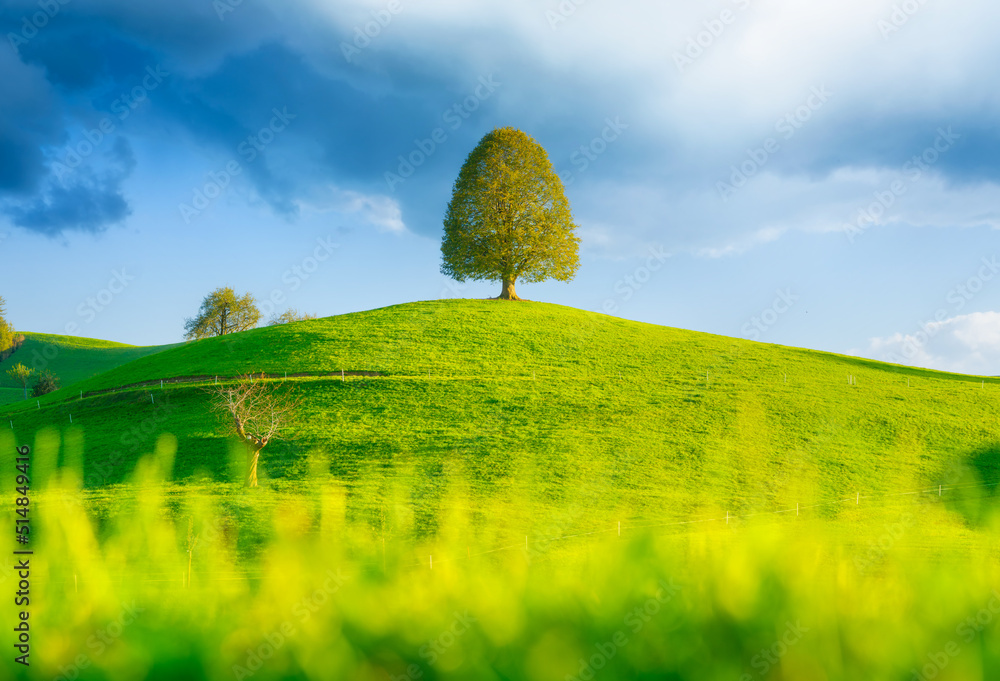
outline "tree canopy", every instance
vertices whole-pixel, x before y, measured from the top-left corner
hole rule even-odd
[[[214,290],[204,298],[198,316],[185,320],[185,338],[189,340],[220,336],[242,331],[256,327],[260,320],[261,313],[253,296],[248,293],[239,296],[229,287]]]
[[[468,279],[503,282],[499,298],[516,300],[515,281],[538,282],[548,279],[570,281],[579,267],[579,240],[562,183],[554,170],[543,147],[523,131],[507,127],[496,129],[484,136],[465,161],[455,183],[444,221],[445,233],[442,244],[442,272],[460,282]]]
[[[10,378],[21,385],[23,389],[25,400],[27,397],[27,385],[30,379],[36,372],[33,368],[27,367],[21,363],[17,363],[8,370],[7,373]]]

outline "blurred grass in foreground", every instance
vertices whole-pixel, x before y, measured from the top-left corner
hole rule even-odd
[[[432,534],[414,532],[414,513],[405,489],[391,491],[379,517],[352,518],[344,489],[331,480],[303,486],[297,493],[261,492],[243,511],[209,490],[169,485],[176,443],[166,435],[139,464],[129,485],[118,487],[115,513],[96,518],[80,493],[80,442],[65,442],[64,467],[55,468],[57,442],[41,441],[33,454],[31,593],[31,670],[14,664],[10,647],[0,666],[0,678],[79,679],[583,679],[805,679],[994,679],[1000,677],[1000,556],[992,492],[979,488],[948,503],[903,503],[853,515],[849,507],[836,519],[764,515],[758,520],[615,532],[611,524],[600,533],[548,543],[525,533],[502,505],[472,508],[460,479],[442,480],[447,498]],[[0,559],[0,624],[9,632],[18,620],[12,597],[18,577],[8,558]],[[12,442],[2,435],[3,532],[13,546]]]

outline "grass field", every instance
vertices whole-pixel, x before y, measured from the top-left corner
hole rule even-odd
[[[540,507],[562,503],[568,489],[595,488],[587,516],[613,509],[630,517],[658,517],[711,507],[741,512],[792,503],[916,489],[940,482],[955,462],[971,467],[982,479],[1000,480],[997,384],[995,380],[899,367],[858,359],[647,325],[545,304],[502,305],[492,301],[448,301],[411,304],[254,331],[175,347],[121,365],[46,397],[40,404],[9,405],[1,412],[20,441],[31,442],[40,429],[80,426],[87,442],[84,478],[88,487],[124,480],[160,433],[172,433],[179,441],[174,473],[180,480],[203,476],[224,481],[228,455],[226,435],[207,407],[206,385],[156,383],[178,377],[228,375],[249,371],[312,375],[286,381],[306,399],[284,439],[263,450],[263,472],[276,482],[293,482],[317,465],[353,487],[397,476],[430,501],[437,497],[433,480],[448,468],[463,474],[477,493],[490,494],[518,487],[529,489]],[[78,394],[151,381],[154,385],[80,398]],[[381,372],[381,377],[339,377],[340,370]]]
[[[3,490],[13,489],[13,445],[33,445],[32,484],[37,493],[32,540],[40,567],[38,630],[50,646],[37,678],[135,678],[584,679],[985,679],[1000,671],[1000,608],[995,488],[1000,476],[997,382],[642,324],[552,305],[483,301],[417,303],[264,329],[169,348],[114,366],[34,402],[0,407]],[[242,490],[239,454],[207,407],[216,378],[265,371],[304,400],[283,438],[262,451],[262,488]],[[3,527],[13,532],[13,500],[4,497]],[[986,612],[990,620],[969,631],[961,624]],[[132,602],[144,613],[123,622]],[[110,643],[97,634],[118,629]]]
[[[39,372],[47,369],[58,377],[64,387],[94,376],[118,366],[173,346],[137,347],[114,342],[85,338],[33,333],[24,333],[25,339],[22,347],[13,355],[0,363],[0,405],[9,404],[23,400],[23,390],[7,374],[7,370],[15,364],[20,363]]]
[[[416,506],[404,486],[388,485],[383,525],[351,517],[346,488],[325,477],[304,481],[293,491],[265,488],[243,496],[207,483],[178,487],[167,482],[176,449],[167,436],[138,464],[127,486],[80,493],[80,439],[72,436],[63,444],[68,463],[55,470],[55,439],[43,437],[34,453],[38,489],[33,500],[31,622],[35,653],[30,670],[16,666],[8,655],[0,663],[6,678],[89,679],[502,679],[559,680],[630,679],[834,681],[862,679],[992,679],[1000,669],[1000,576],[996,505],[949,491],[947,502],[931,496],[849,510],[838,518],[775,516],[670,528],[631,527],[553,541],[532,534],[528,544],[510,544],[510,512],[526,499],[513,495],[474,502],[460,477],[440,480],[450,503],[434,534],[415,539]],[[961,503],[979,504],[976,525],[955,521]],[[13,561],[0,565],[0,587],[13,591]],[[12,598],[0,601],[2,621],[17,621]],[[13,533],[13,514],[5,510],[1,531]],[[8,452],[12,437],[3,432],[0,447]]]

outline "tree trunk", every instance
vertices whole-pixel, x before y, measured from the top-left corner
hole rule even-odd
[[[260,449],[252,446],[248,446],[247,455],[247,469],[245,481],[245,487],[249,488],[258,486],[258,481],[257,472]]]
[[[520,300],[515,291],[515,284],[516,278],[512,277],[510,278],[504,276],[502,287],[503,285],[502,292],[497,298],[503,300]]]

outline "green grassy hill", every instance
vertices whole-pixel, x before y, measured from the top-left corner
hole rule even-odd
[[[20,363],[40,371],[49,370],[59,378],[63,388],[137,359],[175,346],[169,345],[145,347],[139,347],[108,341],[85,338],[36,333],[24,333],[25,341],[18,351],[0,363],[0,405],[13,403],[23,399],[23,389],[7,375],[7,370],[15,364]]]
[[[612,508],[620,517],[649,518],[723,508],[739,512],[776,508],[790,500],[826,500],[915,489],[953,478],[956,461],[985,479],[1000,479],[999,384],[994,380],[887,365],[871,361],[643,324],[548,304],[466,300],[416,303],[269,328],[177,346],[123,363],[33,403],[6,405],[0,413],[19,441],[31,441],[42,428],[79,429],[85,438],[85,477],[89,487],[124,480],[161,432],[179,438],[173,474],[181,480],[204,474],[221,481],[227,475],[227,439],[207,405],[206,388],[218,377],[249,371],[291,376],[286,384],[306,399],[284,439],[263,450],[262,473],[276,485],[289,484],[315,470],[330,471],[348,486],[357,501],[375,499],[387,479],[401,483],[430,518],[443,501],[443,479],[458,475],[480,496],[516,491],[540,505],[577,504],[581,517],[595,518]],[[158,384],[158,380],[208,376],[201,384]],[[147,353],[157,349],[107,347],[100,353]],[[80,350],[90,363],[78,376],[96,373],[97,358]],[[378,377],[340,376],[341,372],[379,372]],[[155,384],[102,393],[142,382]],[[70,361],[69,346],[59,356]]]
[[[396,678],[555,679],[576,678],[875,679],[932,678],[949,664],[941,678],[996,678],[1000,663],[1000,629],[993,618],[1000,576],[1000,506],[989,482],[998,480],[998,382],[630,322],[552,305],[480,301],[417,303],[264,329],[167,349],[109,369],[39,400],[0,407],[0,489],[7,490],[0,531],[16,534],[14,444],[31,444],[30,548],[43,559],[32,572],[31,633],[51,645],[26,674],[11,658],[0,664],[2,678],[68,677],[80,671],[79,645],[117,628],[107,654],[92,653],[81,678],[135,678]],[[231,481],[229,446],[207,404],[215,376],[266,371],[304,400],[284,439],[264,449],[262,487],[247,491]],[[12,588],[19,572],[0,562],[0,580]],[[15,599],[5,599],[0,618],[16,621]],[[123,604],[139,605],[143,615],[124,620]]]

